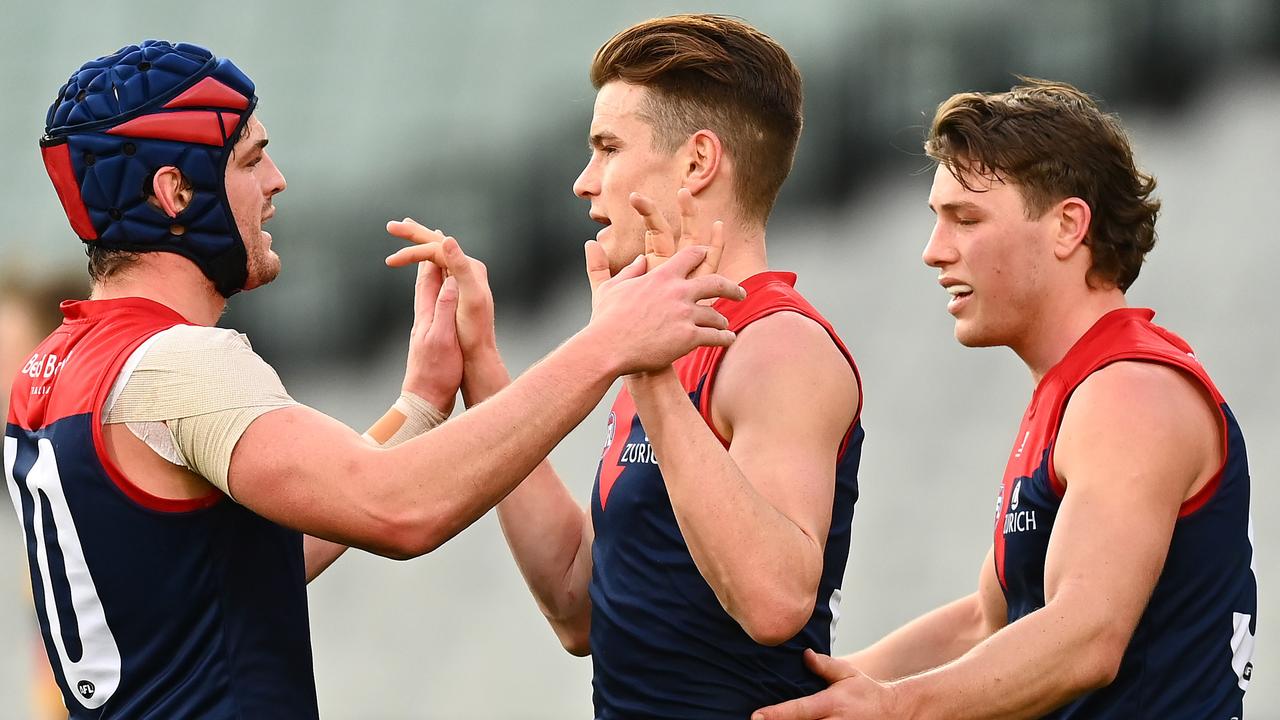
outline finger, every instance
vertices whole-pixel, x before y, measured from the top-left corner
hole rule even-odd
[[[669,224],[653,201],[640,193],[631,193],[629,200],[633,208],[641,215],[646,227],[646,253],[655,254],[661,257],[669,257],[676,253],[675,241]]]
[[[728,330],[709,328],[699,328],[695,337],[697,341],[698,346],[721,347],[729,347],[736,339],[736,334]]]
[[[710,307],[700,305],[695,308],[693,319],[697,326],[722,330],[728,329],[728,322],[725,316]]]
[[[818,653],[810,649],[806,649],[804,653],[804,662],[810,670],[824,679],[829,684],[833,684],[855,674],[846,663],[835,659],[827,655]]]
[[[459,292],[466,292],[468,288],[473,287],[478,280],[476,272],[474,271],[472,259],[468,257],[454,238],[446,237],[441,247],[445,262],[449,275],[458,278]]]
[[[682,248],[694,244],[695,236],[697,215],[696,206],[691,191],[687,188],[680,188],[677,193],[677,204],[680,215],[680,236],[676,248]]]
[[[480,302],[488,293],[487,274],[481,269],[482,264],[466,255],[454,238],[447,236],[442,246],[449,275],[457,279],[459,293],[470,303]]]
[[[602,246],[595,240],[588,240],[584,246],[584,251],[586,263],[586,271],[593,294],[600,285],[611,278],[608,258]]]
[[[698,268],[695,274],[709,274],[717,271],[724,247],[724,225],[723,221],[718,220],[713,223],[710,235],[710,242],[706,257]]]
[[[456,312],[459,294],[457,280],[452,276],[442,281],[439,294],[436,299],[432,327],[432,336],[445,338],[456,337]]]
[[[835,707],[829,690],[825,690],[817,694],[800,698],[783,703],[759,709],[751,715],[751,720],[821,720],[830,716],[834,713]]]
[[[389,221],[386,225],[386,231],[392,235],[419,244],[434,242],[438,243],[443,242],[445,236],[442,232],[428,228],[407,217],[403,220],[397,221]]]
[[[720,275],[712,274],[693,279],[690,283],[696,301],[714,298],[727,298],[733,300],[741,300],[745,298],[745,291],[738,285]]]
[[[385,259],[385,263],[391,267],[401,267],[424,262],[430,262],[441,268],[446,268],[445,257],[441,245],[437,243],[408,246],[400,249]]]
[[[681,249],[659,268],[655,271],[673,274],[679,277],[689,277],[692,271],[696,268],[705,260],[709,247],[701,245],[694,245],[687,248]]]
[[[429,322],[430,313],[439,295],[443,281],[442,271],[435,265],[429,262],[423,262],[419,264],[415,285],[414,304],[414,311],[415,323],[417,318],[422,318]],[[430,325],[427,325],[424,329],[429,329]]]

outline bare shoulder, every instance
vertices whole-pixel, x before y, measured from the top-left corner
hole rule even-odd
[[[857,383],[851,366],[826,329],[814,320],[797,312],[782,311],[757,320],[742,330],[726,354],[718,373],[713,401],[713,413],[730,426],[748,414],[783,411],[793,408],[823,421],[842,420],[845,427],[852,422],[859,400]]]
[[[1129,425],[1134,418],[1147,420],[1164,432],[1200,432],[1217,426],[1216,411],[1212,399],[1202,384],[1184,371],[1162,363],[1139,361],[1121,361],[1109,365],[1093,373],[1080,384],[1069,401],[1064,419],[1064,425],[1071,419],[1090,419]]]
[[[1189,494],[1215,473],[1221,460],[1221,429],[1217,408],[1204,386],[1189,374],[1166,364],[1138,361],[1120,361],[1092,373],[1074,392],[1064,413],[1054,459],[1055,467],[1064,480],[1094,475],[1103,464],[1117,473],[1137,474],[1162,473],[1186,482]]]

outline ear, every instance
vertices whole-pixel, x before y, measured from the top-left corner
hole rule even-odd
[[[717,134],[710,130],[704,128],[694,133],[686,143],[685,149],[688,163],[683,185],[695,196],[711,184],[721,170],[724,158],[722,143]]]
[[[152,181],[152,188],[154,197],[161,210],[170,217],[175,217],[184,210],[191,202],[194,191],[191,185],[179,169],[173,166],[165,166],[157,170]]]
[[[1082,246],[1090,228],[1092,213],[1090,206],[1082,199],[1077,197],[1069,197],[1062,201],[1052,210],[1057,224],[1057,232],[1054,245],[1055,256],[1060,260],[1064,260],[1071,256],[1077,249]]]

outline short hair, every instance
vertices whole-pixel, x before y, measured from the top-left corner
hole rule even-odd
[[[735,198],[747,217],[766,221],[782,185],[790,171],[803,122],[803,91],[800,73],[784,49],[770,37],[737,18],[709,14],[686,14],[647,20],[623,30],[598,48],[589,75],[596,90],[615,80],[649,89],[643,113],[653,128],[655,148],[672,153],[696,131],[707,129],[717,133],[735,166]]]
[[[1137,278],[1145,256],[1156,243],[1155,223],[1162,203],[1152,197],[1157,180],[1136,168],[1130,142],[1116,115],[1103,112],[1091,96],[1068,84],[1019,76],[1021,83],[1005,93],[959,93],[939,104],[924,147],[928,156],[948,169],[965,188],[973,190],[964,177],[969,172],[991,179],[1009,180],[1018,185],[1029,217],[1039,217],[1053,204],[1069,197],[1079,197],[1091,207],[1092,219],[1084,241],[1093,254],[1088,282],[1100,281],[1127,290]]]

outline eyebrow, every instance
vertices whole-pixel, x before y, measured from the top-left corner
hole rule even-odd
[[[981,207],[975,203],[968,201],[954,201],[945,203],[937,207],[930,203],[929,207],[935,214],[940,210],[944,210],[950,212],[955,212],[969,210],[981,210]]]
[[[589,138],[588,145],[593,148],[603,147],[607,143],[611,141],[618,141],[621,139],[611,132],[607,131],[592,134]]]

